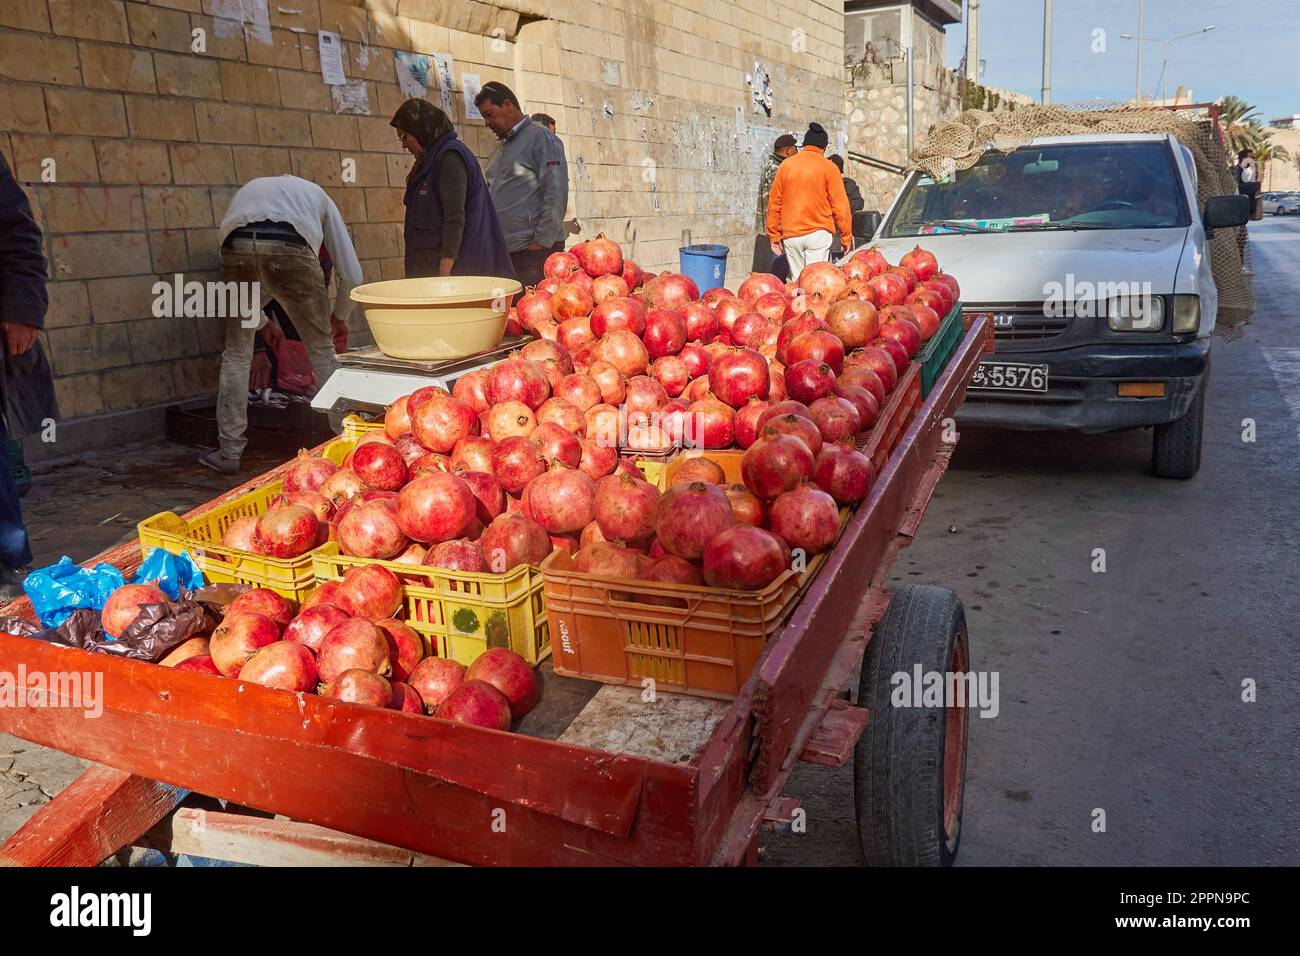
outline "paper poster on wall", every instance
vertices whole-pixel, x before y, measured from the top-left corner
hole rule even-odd
[[[837,132],[837,148],[836,152],[841,156],[845,155],[847,151],[848,141],[848,132],[842,129]]]
[[[440,104],[445,113],[450,117],[454,117],[452,100],[454,67],[453,57],[448,53],[435,53],[433,57],[440,98]]]
[[[407,97],[423,98],[434,84],[431,74],[432,61],[430,57],[424,54],[400,51],[395,51],[395,69],[400,91]]]
[[[347,114],[370,115],[367,82],[361,79],[354,79],[341,84],[331,86],[331,92],[335,113]]]
[[[224,37],[245,36],[264,45],[270,45],[273,41],[269,13],[268,0],[212,0],[213,27],[218,36]]]
[[[340,85],[346,83],[346,78],[343,66],[341,38],[339,34],[326,31],[318,31],[319,57],[323,82],[328,85]]]
[[[462,73],[461,80],[464,96],[465,116],[468,119],[482,120],[482,116],[474,101],[481,88],[480,76],[474,74]]]

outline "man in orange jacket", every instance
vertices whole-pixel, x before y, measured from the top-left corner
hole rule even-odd
[[[780,164],[769,195],[766,223],[768,235],[774,255],[786,254],[792,278],[796,280],[806,264],[829,260],[837,228],[844,249],[852,248],[852,227],[850,206],[839,169],[824,155],[829,137],[822,126],[813,121],[805,134],[801,151]]]

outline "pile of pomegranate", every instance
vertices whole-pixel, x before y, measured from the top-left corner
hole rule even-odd
[[[392,572],[380,565],[366,565],[349,570],[340,581],[321,584],[295,613],[294,603],[270,589],[254,588],[240,595],[226,607],[223,618],[210,635],[191,637],[157,662],[164,666],[233,678],[266,686],[505,730],[536,706],[540,691],[533,669],[523,657],[505,648],[490,648],[467,667],[447,658],[426,657],[423,639],[407,624],[396,617],[402,605],[401,583]],[[168,602],[166,596],[153,585],[127,585],[111,594],[101,615],[104,625],[118,633],[133,621],[143,605]]]

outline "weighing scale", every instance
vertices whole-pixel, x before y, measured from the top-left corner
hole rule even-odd
[[[339,430],[343,418],[350,413],[381,413],[398,398],[424,386],[440,386],[450,391],[458,379],[467,373],[496,365],[533,339],[529,335],[509,335],[491,349],[457,359],[426,361],[392,358],[374,346],[338,355],[339,367],[316,394],[311,403],[314,409],[329,415],[332,426]]]

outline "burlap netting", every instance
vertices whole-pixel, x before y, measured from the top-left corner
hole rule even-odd
[[[1094,109],[1060,106],[1027,105],[1008,111],[966,110],[954,119],[931,126],[923,143],[911,153],[912,164],[935,178],[973,166],[987,149],[1010,150],[1038,137],[1088,133],[1172,133],[1191,150],[1196,167],[1198,187],[1197,204],[1200,209],[1210,196],[1236,193],[1237,187],[1229,159],[1216,133],[1215,124],[1208,116],[1193,112],[1119,106]],[[1219,295],[1218,325],[1233,327],[1246,322],[1254,307],[1253,279],[1244,227],[1218,230],[1209,242],[1212,269]]]

